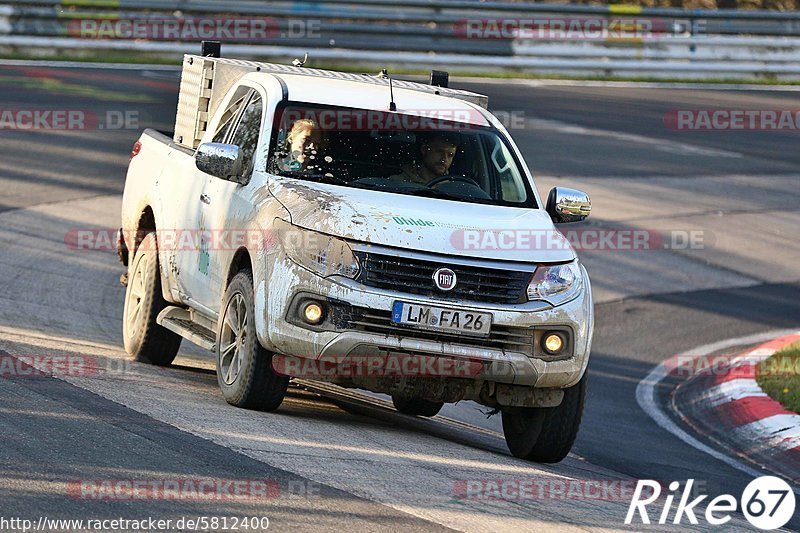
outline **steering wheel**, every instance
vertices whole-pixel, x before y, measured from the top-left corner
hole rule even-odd
[[[445,175],[435,179],[426,185],[431,188],[441,183],[449,181],[466,183],[472,185],[476,187],[481,188],[479,184],[474,180],[468,177],[460,176]]]

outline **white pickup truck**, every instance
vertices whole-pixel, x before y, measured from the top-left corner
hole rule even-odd
[[[171,365],[183,337],[214,352],[219,386],[229,404],[252,409],[277,410],[292,378],[309,378],[390,395],[400,413],[433,417],[445,403],[471,400],[501,411],[506,441],[513,455],[541,462],[562,461],[574,443],[582,415],[593,328],[593,305],[588,274],[553,224],[583,220],[590,212],[589,197],[578,191],[555,187],[544,204],[521,154],[502,124],[487,109],[487,97],[438,85],[392,80],[385,75],[360,75],[230,59],[186,55],[174,136],[147,129],[133,147],[123,200],[119,253],[127,270],[124,318],[124,348],[136,359],[158,365]]]

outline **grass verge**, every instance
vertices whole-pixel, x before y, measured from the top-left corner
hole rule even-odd
[[[762,390],[789,410],[800,413],[800,341],[778,351],[774,355],[760,363],[757,370],[757,381]]]

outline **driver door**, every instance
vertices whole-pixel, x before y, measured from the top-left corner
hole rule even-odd
[[[213,310],[204,303],[209,289],[208,282],[211,249],[216,229],[208,222],[207,211],[209,200],[206,189],[210,180],[215,178],[203,172],[194,165],[192,167],[193,177],[192,182],[199,186],[183,193],[190,195],[188,202],[191,206],[191,220],[187,220],[186,228],[193,233],[192,246],[183,246],[178,256],[178,278],[182,299],[191,305],[202,304],[200,310],[208,314]],[[250,87],[242,86],[237,88],[229,99],[218,125],[215,129],[211,142],[227,142],[251,91]]]
[[[242,235],[253,229],[249,226],[253,208],[251,204],[249,190],[260,185],[251,181],[264,112],[264,102],[260,93],[252,89],[247,96],[239,116],[224,142],[238,146],[242,155],[242,173],[240,183],[209,176],[204,191],[205,204],[201,207],[201,223],[214,234],[211,249],[200,251],[199,265],[206,289],[196,299],[204,306],[216,311],[220,304],[227,280],[228,268],[239,245],[242,241]]]

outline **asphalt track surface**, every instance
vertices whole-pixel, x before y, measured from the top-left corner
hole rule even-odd
[[[752,477],[693,448],[657,426],[636,404],[635,387],[655,365],[672,355],[716,341],[800,325],[800,200],[800,156],[797,131],[682,132],[665,127],[664,115],[675,109],[800,109],[800,93],[790,91],[601,87],[505,82],[453,81],[455,85],[490,95],[491,107],[522,120],[511,131],[535,174],[541,194],[556,184],[587,190],[595,201],[590,227],[703,231],[705,247],[694,250],[661,249],[639,252],[593,249],[580,254],[594,281],[597,318],[585,418],[572,456],[559,465],[535,466],[510,457],[499,434],[499,417],[486,418],[473,404],[449,406],[433,421],[408,419],[381,408],[295,388],[277,414],[250,413],[227,406],[218,394],[209,356],[185,343],[175,368],[163,370],[125,362],[121,347],[121,269],[112,253],[75,251],[64,242],[69,230],[116,226],[129,149],[144,127],[171,130],[178,81],[176,72],[0,66],[0,98],[3,108],[87,109],[103,124],[109,113],[134,112],[137,120],[122,129],[94,126],[81,131],[0,131],[0,350],[12,356],[78,354],[105,364],[95,375],[58,379],[20,375],[1,379],[0,499],[4,517],[115,518],[246,515],[269,516],[273,530],[433,530],[622,529],[628,501],[545,500],[490,502],[458,499],[457,484],[469,479],[698,480],[710,494],[740,494]],[[98,501],[74,496],[75,480],[266,479],[280,487],[280,495],[268,501]],[[800,529],[797,518],[787,527]]]

